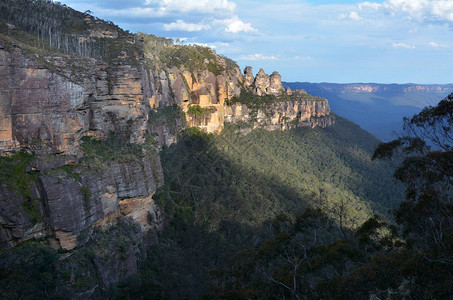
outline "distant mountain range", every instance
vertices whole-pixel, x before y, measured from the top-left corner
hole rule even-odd
[[[411,116],[417,113],[424,107],[430,105],[434,105],[451,93],[453,93],[453,84],[439,85],[403,84],[354,83],[348,84],[326,83],[292,82],[283,82],[283,85],[292,89],[302,89],[314,96],[320,96],[328,99],[333,112],[354,122],[380,139],[384,141],[388,141],[395,138],[397,133],[401,132],[402,118]]]

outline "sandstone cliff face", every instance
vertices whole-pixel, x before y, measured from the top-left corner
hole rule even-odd
[[[0,141],[0,149],[4,151],[23,148],[41,150],[45,153],[59,153],[74,154],[77,150],[80,138],[85,135],[92,135],[102,138],[110,131],[122,131],[128,127],[131,142],[143,142],[145,136],[147,112],[143,99],[143,90],[148,87],[142,84],[142,71],[127,65],[111,65],[90,59],[80,59],[76,60],[66,57],[55,57],[47,59],[55,69],[51,71],[48,67],[21,54],[22,49],[16,45],[4,45],[10,42],[0,39],[0,114],[1,118]]]
[[[56,248],[71,249],[84,243],[84,239],[78,239],[79,234],[95,226],[99,226],[119,218],[130,217],[138,223],[145,232],[160,226],[160,214],[151,197],[159,186],[163,184],[162,172],[158,154],[152,151],[139,160],[133,158],[119,162],[113,160],[107,163],[109,167],[94,171],[87,166],[78,165],[80,157],[84,155],[80,148],[81,138],[88,135],[104,140],[110,132],[115,132],[118,138],[128,143],[143,144],[148,130],[149,98],[155,95],[154,87],[161,80],[150,79],[144,67],[125,64],[128,54],[123,53],[110,63],[89,58],[65,56],[39,57],[33,59],[25,55],[24,46],[3,36],[0,40],[0,151],[4,152],[26,148],[39,156],[33,169],[39,173],[38,179],[30,187],[32,194],[26,197],[0,181],[0,244],[7,247],[32,238],[51,237]],[[67,163],[77,165],[80,171],[75,178],[58,169]],[[33,203],[34,213],[40,217],[39,221],[34,221],[24,208],[29,203]],[[162,101],[169,97],[163,88]],[[148,222],[151,217],[155,222]]]
[[[24,57],[17,48],[12,51],[5,51],[5,41],[0,40],[0,149],[9,150],[25,147],[30,147],[34,143],[43,143],[58,151],[68,151],[77,141],[77,136],[82,129],[88,128],[89,114],[84,104],[83,87],[61,76],[52,73],[37,63]]]
[[[225,100],[229,99],[240,94],[239,83],[241,77],[238,69],[231,74],[222,74],[216,75],[206,70],[197,74],[196,78],[192,78],[192,75],[186,71],[182,72],[180,77],[176,76],[176,80],[172,82],[172,87],[176,92],[176,100],[186,114],[187,125],[199,127],[204,129],[208,132],[214,133],[218,133],[223,129],[224,123],[224,110]],[[205,118],[201,118],[186,112],[188,112],[191,105],[196,105],[212,112]],[[186,87],[182,85],[178,85],[178,80],[188,83]]]
[[[264,95],[278,95],[285,92],[281,82],[281,77],[279,73],[275,71],[269,76],[265,73],[263,69],[261,69],[256,76],[253,81],[254,89],[253,91],[259,96]],[[244,71],[246,78],[252,74],[252,68],[248,66]],[[246,82],[250,82],[251,78],[246,80]],[[251,84],[247,85],[245,86],[250,86]]]
[[[67,267],[72,281],[74,277],[90,278],[97,274],[99,282],[96,286],[90,285],[89,290],[74,291],[75,298],[100,297],[100,291],[137,271],[137,260],[144,256],[146,245],[156,241],[156,231],[162,228],[163,221],[160,210],[152,198],[157,189],[163,185],[163,174],[158,151],[160,147],[177,142],[178,135],[186,126],[195,126],[211,133],[221,133],[225,122],[248,122],[251,128],[261,127],[270,130],[284,130],[298,126],[327,126],[333,123],[327,101],[311,98],[299,92],[284,91],[280,76],[276,71],[269,76],[261,69],[255,77],[251,67],[246,68],[243,75],[235,63],[209,49],[175,45],[161,38],[141,36],[124,36],[124,32],[86,15],[87,33],[72,36],[78,43],[75,52],[56,51],[52,48],[37,48],[31,41],[15,39],[23,33],[9,35],[20,28],[11,24],[6,32],[0,23],[0,155],[0,166],[3,158],[18,159],[11,165],[23,163],[15,153],[23,148],[33,158],[11,179],[0,172],[0,248],[9,248],[32,239],[44,239],[57,249],[70,250]],[[258,108],[239,103],[230,104],[245,91],[260,96],[284,97],[285,101],[280,101]],[[98,239],[104,242],[97,245],[97,257],[88,259],[77,257],[82,249],[97,243]],[[123,228],[122,236],[128,241],[119,245],[109,240],[101,240],[119,228]],[[79,261],[84,261],[87,265],[79,271],[73,267]],[[91,56],[87,45],[91,45],[100,52]],[[107,146],[101,147],[98,141],[103,141]]]
[[[226,115],[225,120],[230,123],[245,122],[251,124],[250,128],[263,128],[267,130],[287,130],[292,128],[304,126],[313,127],[317,126],[326,127],[334,124],[334,119],[331,115],[330,108],[326,99],[305,99],[301,94],[296,100],[277,102],[259,110],[253,110],[242,104],[235,104],[226,108]]]
[[[71,249],[83,244],[79,234],[96,226],[102,226],[120,217],[131,217],[140,225],[144,232],[159,227],[158,221],[150,225],[149,219],[159,220],[158,209],[152,201],[152,195],[163,182],[161,167],[156,152],[141,159],[132,158],[119,162],[112,158],[107,164],[108,168],[93,170],[79,161],[85,155],[80,147],[82,137],[89,136],[103,140],[113,131],[121,141],[142,146],[152,137],[159,147],[176,142],[178,133],[187,126],[197,126],[208,132],[219,133],[227,122],[248,122],[252,128],[261,127],[271,130],[279,129],[283,130],[298,126],[329,126],[333,121],[327,101],[311,98],[298,92],[299,98],[283,89],[280,76],[276,71],[269,76],[261,69],[254,78],[251,67],[246,67],[243,77],[238,67],[210,50],[200,49],[207,56],[196,65],[175,64],[171,61],[162,61],[148,50],[140,52],[139,44],[134,45],[131,52],[119,51],[107,60],[65,55],[44,56],[40,53],[30,55],[23,44],[3,35],[0,39],[0,150],[4,152],[26,148],[40,156],[33,169],[39,173],[38,179],[32,186],[33,196],[29,199],[0,183],[0,243],[4,246],[11,246],[31,238],[50,236],[56,248]],[[230,100],[239,97],[243,89],[251,90],[256,95],[291,95],[291,100],[279,101],[257,110],[240,103],[230,106]],[[43,218],[38,222],[33,222],[22,209],[31,198],[35,202],[37,213]],[[159,46],[160,51],[193,51],[189,48],[176,48],[165,43]],[[73,163],[77,171],[75,177],[58,168]],[[91,38],[101,35],[110,39],[118,39],[117,34],[105,32],[91,32]],[[12,217],[10,211],[17,211]]]
[[[81,232],[92,227],[104,226],[120,217],[129,217],[141,225],[143,232],[161,227],[161,221],[159,209],[152,200],[152,196],[163,183],[162,172],[159,157],[154,153],[150,153],[139,159],[132,158],[125,161],[108,161],[104,164],[96,167],[96,164],[60,165],[66,161],[54,160],[45,165],[36,160],[34,169],[39,172],[38,180],[31,185],[32,193],[28,199],[16,191],[11,189],[5,184],[0,184],[0,244],[4,246],[13,246],[18,242],[24,241],[32,238],[40,238],[49,235],[56,247],[69,250],[81,245],[87,241],[77,238]],[[37,211],[43,218],[34,225],[30,216],[24,210],[25,201],[35,201]],[[65,167],[72,167],[69,173]]]

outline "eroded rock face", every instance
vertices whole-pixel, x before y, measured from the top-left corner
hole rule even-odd
[[[46,144],[55,151],[63,152],[68,151],[76,144],[81,132],[86,131],[89,126],[89,113],[87,108],[84,104],[84,95],[85,89],[63,77],[52,73],[35,62],[26,58],[17,51],[6,51],[4,44],[0,39],[0,149],[5,150],[17,149],[23,147],[32,147],[36,144]]]
[[[23,241],[33,238],[43,237],[49,234],[54,237],[56,246],[69,250],[81,245],[86,241],[78,239],[78,235],[83,231],[93,226],[105,226],[119,217],[130,217],[139,224],[144,232],[161,227],[161,219],[159,210],[152,200],[152,196],[163,183],[163,176],[159,156],[154,153],[147,155],[140,159],[132,159],[125,161],[108,161],[101,167],[90,169],[86,166],[81,166],[72,174],[59,167],[47,170],[41,170],[38,181],[33,185],[31,199],[37,203],[37,213],[43,216],[43,220],[33,225],[30,216],[24,209],[24,202],[28,200],[4,185],[0,185],[0,244],[4,246],[12,246],[17,242]]]
[[[199,127],[211,133],[220,133],[224,126],[224,111],[225,101],[239,95],[241,91],[239,83],[242,79],[239,69],[236,69],[231,72],[225,72],[216,76],[207,70],[198,73],[196,78],[192,78],[189,72],[183,72],[184,79],[187,83],[187,93],[190,97],[187,102],[184,97],[175,97],[179,100],[178,103],[186,113],[191,105],[196,105],[211,113],[201,116],[188,113],[186,115],[187,126],[194,126]],[[173,84],[174,90],[178,91],[177,86]]]
[[[148,107],[144,102],[144,91],[149,92],[149,87],[143,84],[144,72],[128,65],[111,66],[88,58],[73,61],[60,57],[49,59],[56,70],[52,72],[41,64],[22,55],[20,48],[12,45],[5,46],[6,42],[0,39],[0,149],[6,151],[25,147],[49,153],[76,153],[80,138],[85,135],[93,135],[101,138],[106,136],[110,131],[123,132],[129,136],[131,142],[137,143],[144,142]],[[75,74],[71,68],[80,68],[82,69]]]
[[[31,190],[31,194],[29,199],[27,199],[16,192],[8,188],[7,184],[0,184],[0,248],[7,248],[15,246],[17,242],[24,241],[34,238],[38,239],[46,236],[47,234],[46,227],[43,221],[34,222],[29,214],[23,208],[27,206],[27,202],[33,202],[33,206],[38,214],[43,215],[44,213],[40,202],[33,200],[41,197],[40,191],[37,186],[33,186]]]
[[[265,73],[263,69],[261,68],[257,75],[256,75],[254,83],[255,85],[255,93],[259,96],[267,94],[267,91],[270,86],[270,81],[269,76]]]
[[[253,73],[252,67],[251,66],[247,66],[244,70],[244,72],[245,86],[248,87],[254,83],[255,79]]]
[[[285,92],[281,82],[281,76],[278,72],[274,71],[270,76],[266,74],[262,67],[254,78],[253,73],[252,67],[248,66],[244,69],[244,86],[249,87],[254,86],[253,92],[257,95],[279,95]]]
[[[327,100],[318,99],[314,100],[302,97],[298,100],[279,102],[274,103],[268,107],[254,111],[242,104],[236,104],[231,106],[226,109],[225,121],[232,123],[243,122],[250,123],[252,128],[263,128],[267,130],[286,130],[297,127],[303,126],[316,127],[314,126],[325,127],[334,124],[334,119],[331,115],[331,112]]]
[[[84,154],[80,147],[82,137],[87,136],[104,139],[113,131],[119,139],[141,146],[151,135],[159,147],[177,142],[178,133],[187,126],[196,126],[208,132],[219,133],[224,127],[224,123],[244,121],[269,130],[283,130],[298,126],[329,126],[333,121],[327,101],[305,97],[276,103],[255,112],[243,104],[229,105],[229,100],[240,95],[242,88],[251,89],[257,95],[291,95],[292,91],[284,91],[277,71],[268,76],[262,68],[254,78],[251,67],[246,67],[243,76],[237,66],[227,66],[225,60],[213,52],[204,65],[215,64],[219,69],[194,70],[182,66],[169,68],[157,62],[153,69],[138,58],[138,63],[132,64],[128,60],[132,54],[121,51],[118,57],[107,62],[90,58],[59,55],[37,59],[26,55],[20,43],[0,39],[0,152],[27,148],[41,157],[33,164],[40,173],[33,187],[33,199],[36,203],[36,213],[42,218],[34,221],[24,210],[25,202],[30,200],[0,183],[0,244],[5,248],[34,237],[52,236],[55,247],[71,249],[85,243],[80,234],[96,226],[105,228],[117,218],[132,217],[144,232],[161,226],[160,211],[151,198],[158,186],[163,184],[162,171],[157,154],[147,155],[142,159],[132,158],[125,161],[109,161],[106,168],[91,169],[78,163]],[[186,114],[166,116],[156,122],[152,122],[152,113],[175,105]],[[113,39],[118,37],[116,32],[92,32],[89,38],[106,37]],[[76,165],[79,171],[77,176],[64,172],[61,167],[69,164]]]
[[[285,92],[281,82],[281,76],[278,72],[274,71],[270,76],[269,78],[270,84],[267,90],[266,89],[267,94],[278,95]]]

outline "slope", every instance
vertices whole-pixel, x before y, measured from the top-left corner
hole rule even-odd
[[[218,136],[205,134],[194,128],[189,128],[178,143],[164,150],[161,154],[166,183],[154,197],[165,212],[168,222],[165,229],[160,235],[160,243],[149,250],[140,272],[133,280],[139,283],[133,288],[126,281],[116,295],[146,295],[152,286],[154,295],[166,298],[196,297],[209,291],[211,272],[215,269],[227,268],[233,259],[233,255],[242,249],[256,249],[272,236],[272,221],[283,213],[294,216],[303,212],[307,207],[316,206],[331,214],[342,203],[346,204],[344,215],[345,227],[353,228],[375,212],[386,214],[388,209],[396,206],[402,192],[401,188],[393,183],[389,165],[383,162],[371,162],[370,156],[378,140],[351,122],[339,117],[337,124],[324,128],[297,128],[285,132],[256,130],[247,135],[238,134],[233,126],[229,126]],[[325,203],[330,205],[330,212]]]

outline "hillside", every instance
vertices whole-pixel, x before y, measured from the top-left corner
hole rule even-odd
[[[346,84],[324,83],[292,82],[284,82],[284,85],[293,89],[302,89],[315,96],[319,96],[328,99],[332,109],[335,113],[356,123],[380,139],[386,141],[392,140],[396,137],[395,133],[401,133],[402,119],[405,117],[410,117],[420,111],[424,107],[430,105],[434,105],[453,91],[453,85],[429,85],[407,84],[368,84],[362,83]]]
[[[294,218],[310,207],[317,207],[324,211],[329,205],[334,216],[338,212],[337,208],[346,203],[343,222],[345,227],[351,229],[363,223],[373,213],[387,214],[388,208],[397,207],[402,196],[402,188],[392,182],[390,165],[382,162],[371,162],[370,156],[378,142],[374,137],[347,120],[339,118],[335,124],[326,128],[298,128],[283,132],[275,131],[255,130],[245,136],[237,133],[232,126],[227,128],[218,136],[207,135],[197,130],[189,130],[178,144],[173,145],[161,152],[166,184],[154,197],[170,221],[160,236],[160,244],[150,249],[146,262],[142,267],[137,281],[142,283],[132,291],[141,296],[151,284],[156,294],[166,298],[196,297],[209,292],[213,277],[212,270],[229,268],[231,261],[244,249],[257,249],[273,236],[272,224],[282,213]],[[319,236],[319,240],[331,242],[342,237],[337,228],[329,227],[329,234]],[[121,293],[132,293],[129,287]]]

